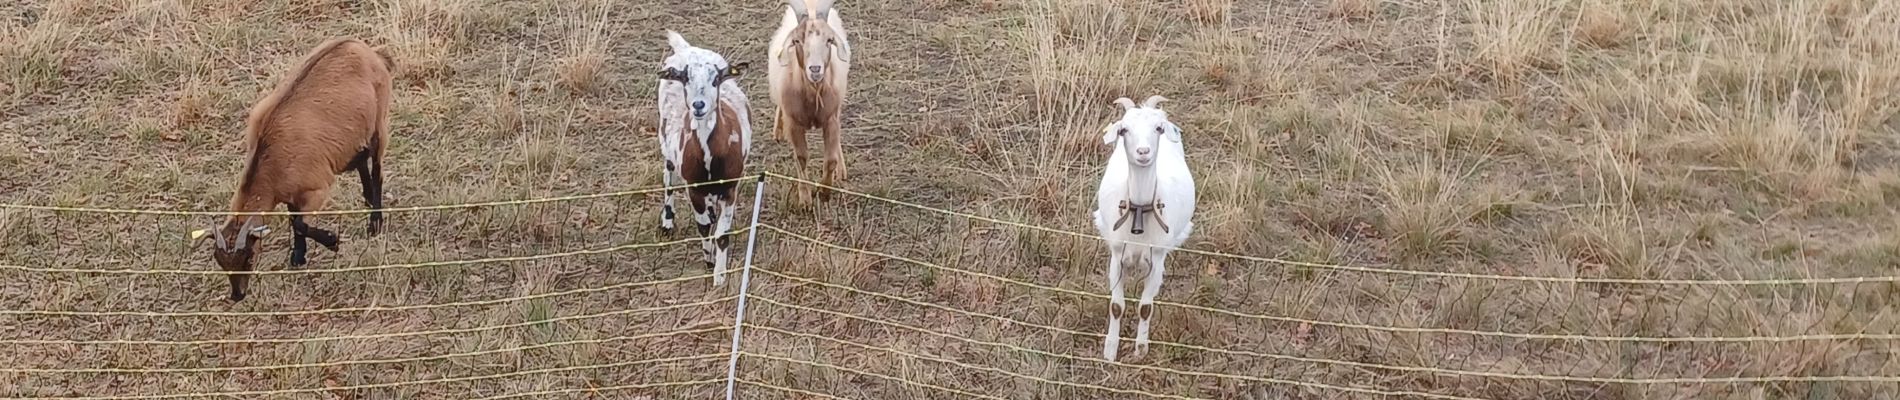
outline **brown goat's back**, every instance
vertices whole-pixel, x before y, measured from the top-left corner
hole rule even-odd
[[[352,160],[367,150],[380,157],[387,140],[387,121],[392,89],[391,61],[375,48],[355,39],[339,38],[324,42],[309,53],[298,67],[288,72],[272,92],[252,107],[245,130],[248,161],[232,206],[238,210],[274,208],[276,203],[288,203],[313,191],[327,191],[337,174],[349,169]]]

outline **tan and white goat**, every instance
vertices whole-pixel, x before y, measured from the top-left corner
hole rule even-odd
[[[832,7],[833,0],[788,0],[788,5],[780,26],[771,39],[768,55],[768,67],[771,97],[778,109],[774,122],[773,137],[782,140],[789,136],[794,148],[794,156],[801,174],[806,170],[808,163],[805,133],[812,129],[822,130],[825,147],[825,168],[822,183],[831,185],[846,178],[841,139],[841,114],[847,91],[847,79],[850,67],[851,50],[841,16]]]
[[[730,180],[742,177],[750,148],[751,130],[749,118],[749,101],[737,80],[747,63],[730,64],[718,53],[691,45],[676,32],[668,31],[667,38],[673,53],[665,59],[658,83],[658,108],[664,165],[663,179],[668,186],[674,186],[677,178],[695,186],[686,189],[701,236],[707,264],[714,269],[714,285],[722,285],[729,257],[730,230],[737,210],[735,199],[739,182]],[[664,195],[661,217],[661,228],[668,231],[674,227],[673,192],[669,189]]]
[[[268,212],[285,203],[291,212],[321,211],[329,200],[336,175],[355,170],[362,182],[364,199],[373,210],[382,208],[384,155],[389,137],[389,113],[392,97],[391,60],[379,50],[355,39],[335,38],[320,44],[265,97],[253,106],[246,121],[245,134],[248,158],[231,203],[231,211],[245,213]],[[269,230],[256,216],[233,216],[209,230],[216,243],[213,257],[224,271],[251,272],[259,241]],[[293,238],[289,264],[294,268],[306,264],[307,240],[312,239],[332,251],[338,250],[338,237],[332,232],[308,225],[304,216],[290,216]],[[230,274],[230,300],[241,301],[246,297],[250,274]],[[384,215],[375,210],[369,214],[369,235],[381,233]]]

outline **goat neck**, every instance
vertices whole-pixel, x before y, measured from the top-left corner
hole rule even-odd
[[[1152,205],[1158,203],[1158,177],[1156,172],[1158,163],[1151,163],[1146,166],[1138,165],[1131,160],[1127,164],[1128,170],[1126,186],[1127,200],[1134,205]]]
[[[256,192],[263,188],[241,187],[234,196],[231,206],[231,211],[235,213],[258,213],[272,211],[276,205],[273,199]],[[228,215],[220,228],[234,232],[241,231],[247,219],[260,218],[255,215]]]

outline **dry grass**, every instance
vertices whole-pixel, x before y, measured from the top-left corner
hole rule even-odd
[[[568,17],[569,27],[564,42],[568,45],[567,56],[560,60],[559,73],[559,80],[562,85],[574,91],[586,93],[598,89],[606,64],[610,60],[605,53],[603,30],[608,28],[606,19],[608,8],[606,1],[590,7],[583,6],[574,16]]]
[[[1188,0],[1185,5],[1187,12],[1191,19],[1200,24],[1216,26],[1226,26],[1230,20],[1236,0]]]
[[[856,190],[1083,233],[1104,150],[1098,133],[1119,111],[1111,99],[1159,94],[1184,134],[1201,194],[1192,248],[1372,268],[1549,276],[1692,279],[1887,276],[1900,265],[1900,69],[1900,8],[1874,0],[1335,1],[1266,4],[1225,0],[1000,0],[842,3],[858,54],[844,132]],[[640,78],[663,57],[665,28],[757,66],[780,8],[764,3],[670,3],[650,7],[512,0],[263,1],[61,0],[0,5],[0,202],[211,210],[223,207],[238,169],[243,113],[310,46],[330,36],[359,35],[390,49],[400,65],[388,186],[391,207],[604,192],[658,185],[650,78]],[[1335,271],[1176,253],[1161,299],[1253,313],[1363,324],[1587,335],[1728,336],[1898,332],[1894,285],[1703,287],[1492,282]],[[1376,331],[1246,319],[1163,306],[1155,339],[1228,349],[1393,365],[1523,374],[1647,378],[1780,375],[1900,375],[1886,342],[1862,341],[1648,346]],[[0,308],[22,310],[267,311],[462,302],[709,273],[690,245],[547,260],[259,279],[251,301],[225,303],[222,277],[0,273]],[[931,328],[950,338],[754,302],[749,322],[1058,379],[1196,399],[1365,398],[1337,391],[1175,375],[1093,362],[1101,341],[754,274],[753,296]],[[765,221],[826,240],[1038,284],[1105,294],[1100,242],[973,222],[859,199],[801,202],[785,183],[767,183]],[[366,238],[361,215],[312,218],[344,236],[343,252],[313,251],[313,269],[523,255],[692,237],[654,232],[657,196],[392,215],[384,236]],[[193,339],[371,334],[513,323],[711,299],[733,293],[700,281],[487,306],[280,318],[0,317],[0,339]],[[245,366],[436,355],[730,324],[731,305],[547,323],[481,333],[281,345],[178,346],[0,345],[0,360],[18,368]],[[727,351],[725,332],[633,342],[612,341],[435,361],[217,374],[0,374],[0,397],[119,395],[330,387],[490,374]],[[1139,365],[1492,399],[1882,398],[1892,385],[1857,383],[1610,385],[1415,373],[1247,357],[1158,346]],[[1106,302],[762,235],[761,267],[916,300],[1084,332],[1103,330]],[[80,268],[213,268],[181,238],[212,218],[0,211],[0,264]],[[1014,399],[1132,398],[903,357],[833,342],[748,330],[743,347]],[[582,370],[444,385],[417,385],[272,398],[451,398],[719,377],[724,364],[708,362]],[[747,358],[740,371],[749,378],[856,399],[958,397],[833,369]],[[792,165],[785,144],[759,139],[752,169],[784,171]],[[709,387],[590,394],[610,398],[711,398],[721,390]],[[764,78],[742,78],[754,101],[755,133],[770,125]],[[360,208],[356,178],[340,176],[335,208]],[[288,239],[268,239],[259,265],[281,268]],[[1078,358],[1037,356],[956,339],[999,342]],[[748,400],[801,397],[742,385]]]
[[[1471,38],[1475,47],[1471,53],[1471,62],[1476,71],[1499,81],[1515,81],[1522,75],[1534,69],[1551,66],[1560,61],[1554,59],[1557,42],[1554,37],[1558,24],[1557,3],[1549,2],[1500,0],[1467,0],[1465,10],[1473,20]]]
[[[1583,2],[1580,7],[1575,29],[1575,38],[1585,44],[1600,48],[1612,48],[1622,45],[1628,38],[1631,28],[1624,12],[1618,4],[1593,1]]]
[[[1352,20],[1364,20],[1372,17],[1378,12],[1383,0],[1331,0],[1327,7],[1328,14],[1334,17]]]

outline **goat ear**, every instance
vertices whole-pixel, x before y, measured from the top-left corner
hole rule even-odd
[[[1106,126],[1103,131],[1102,141],[1104,145],[1109,145],[1115,143],[1119,136],[1118,130],[1122,127],[1120,121]]]
[[[840,17],[833,11],[827,22],[832,29],[832,34],[835,39],[834,45],[837,51],[833,53],[839,60],[847,63],[851,62],[852,57],[850,44],[847,37],[844,34]]]
[[[1170,140],[1176,143],[1182,143],[1182,131],[1180,127],[1171,122],[1165,122],[1167,129],[1165,136]]]
[[[799,41],[795,38],[788,38],[785,42],[780,56],[779,63],[780,66],[789,66],[798,58],[804,56],[798,50],[798,45]]]
[[[191,237],[189,249],[194,250],[202,246],[205,241],[213,237],[212,232],[217,228],[213,226],[213,229],[208,229],[191,232]]]
[[[679,51],[691,47],[691,45],[679,34],[675,31],[669,29],[666,33],[668,42],[671,48],[675,51]]]

